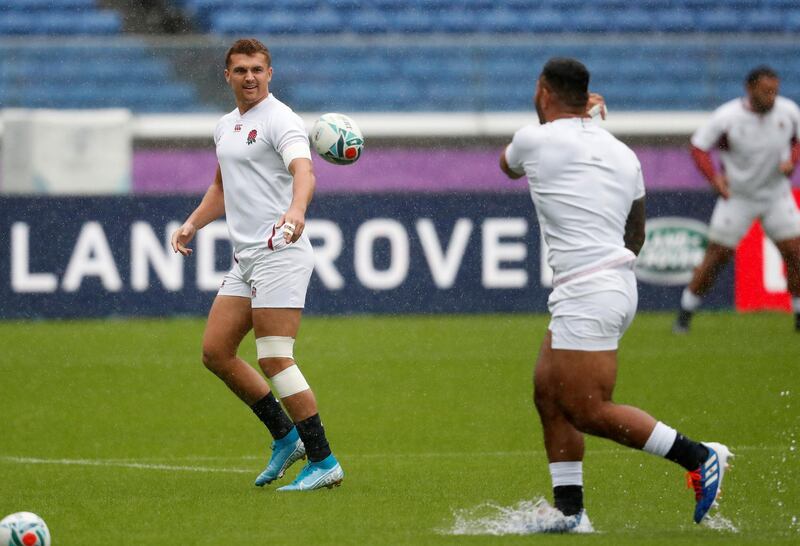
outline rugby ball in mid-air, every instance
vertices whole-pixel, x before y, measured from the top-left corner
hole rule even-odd
[[[339,165],[346,165],[351,164],[358,160],[363,150],[364,138],[359,128],[351,118],[345,115],[337,113],[328,113],[321,116],[315,123],[311,132],[311,143],[318,154],[327,161]]]
[[[46,524],[42,518],[35,514],[30,512],[18,512],[7,516],[0,521],[0,546],[15,546],[19,545],[30,546],[50,546],[51,542],[50,532]]]

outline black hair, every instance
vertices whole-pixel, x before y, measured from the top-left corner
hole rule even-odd
[[[778,79],[778,73],[770,67],[766,65],[760,65],[751,70],[748,74],[745,81],[749,87],[757,83],[760,79],[764,77],[769,78],[773,78]]]
[[[585,108],[588,98],[588,87],[590,76],[588,69],[580,62],[575,59],[557,57],[549,60],[542,69],[541,77],[565,106],[572,108]]]

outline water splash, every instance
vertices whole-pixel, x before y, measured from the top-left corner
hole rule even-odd
[[[739,529],[734,525],[732,521],[718,513],[706,517],[703,521],[703,524],[709,528],[715,530],[734,533],[738,533]]]
[[[473,508],[454,511],[454,523],[451,528],[441,531],[442,534],[463,535],[523,535],[541,533],[563,532],[569,528],[574,527],[570,532],[579,533],[590,533],[594,531],[588,517],[584,516],[575,527],[575,517],[564,516],[561,512],[553,507],[543,498],[533,500],[523,500],[513,506],[507,507],[487,502]]]

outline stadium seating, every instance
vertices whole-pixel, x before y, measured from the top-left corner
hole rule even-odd
[[[0,105],[8,107],[81,108],[127,107],[139,112],[171,112],[208,110],[213,108],[198,100],[196,88],[192,84],[173,81],[174,69],[167,60],[156,57],[146,45],[129,40],[123,45],[70,45],[50,46],[46,45],[6,47],[0,44]]]
[[[742,77],[751,66],[769,62],[783,75],[782,93],[800,100],[800,2],[794,0],[600,0],[591,3],[575,0],[254,0],[172,0],[205,36],[202,55],[218,59],[233,36],[263,36],[272,50],[275,73],[272,90],[299,111],[529,110],[537,70],[551,56],[572,56],[583,60],[593,73],[592,87],[604,93],[614,109],[708,109],[742,93]],[[217,69],[205,69],[203,78],[184,68],[180,79],[170,59],[137,39],[116,40],[123,35],[121,13],[99,8],[100,0],[0,0],[0,104],[6,106],[80,107],[129,106],[140,112],[225,110],[231,104]],[[62,37],[67,45],[25,39],[44,35]],[[47,78],[29,71],[30,65],[47,61]]]
[[[115,11],[98,9],[95,0],[4,0],[0,5],[0,36],[7,35],[106,35],[119,33],[122,26],[121,16]]]
[[[703,33],[754,32],[784,33],[796,31],[788,22],[800,9],[796,0],[731,0],[724,2],[708,0],[644,0],[637,2],[618,0],[599,0],[588,3],[577,0],[409,0],[278,0],[267,3],[257,0],[174,0],[205,31],[220,34],[287,34],[320,32],[387,33],[466,33],[477,32],[500,33],[549,32],[680,32]]]
[[[446,42],[439,45],[397,46],[372,44],[369,48],[354,46],[302,46],[281,42],[271,47],[276,74],[272,84],[276,94],[300,110],[312,111],[325,110],[423,110],[456,111],[529,110],[537,71],[551,56],[572,56],[583,60],[592,72],[592,88],[604,94],[615,110],[707,110],[743,93],[743,78],[749,68],[768,61],[783,75],[782,94],[799,99],[800,47],[787,41],[767,47],[760,41],[738,37],[713,43],[700,40],[677,43],[673,40],[604,40],[572,39],[545,43],[532,39],[499,40],[466,46]]]

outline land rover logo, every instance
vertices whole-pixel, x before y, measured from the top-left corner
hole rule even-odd
[[[646,233],[646,240],[636,264],[636,276],[640,280],[659,285],[678,285],[687,284],[691,279],[693,269],[702,261],[708,241],[706,224],[693,219],[680,217],[661,217],[647,220],[645,229]]]

